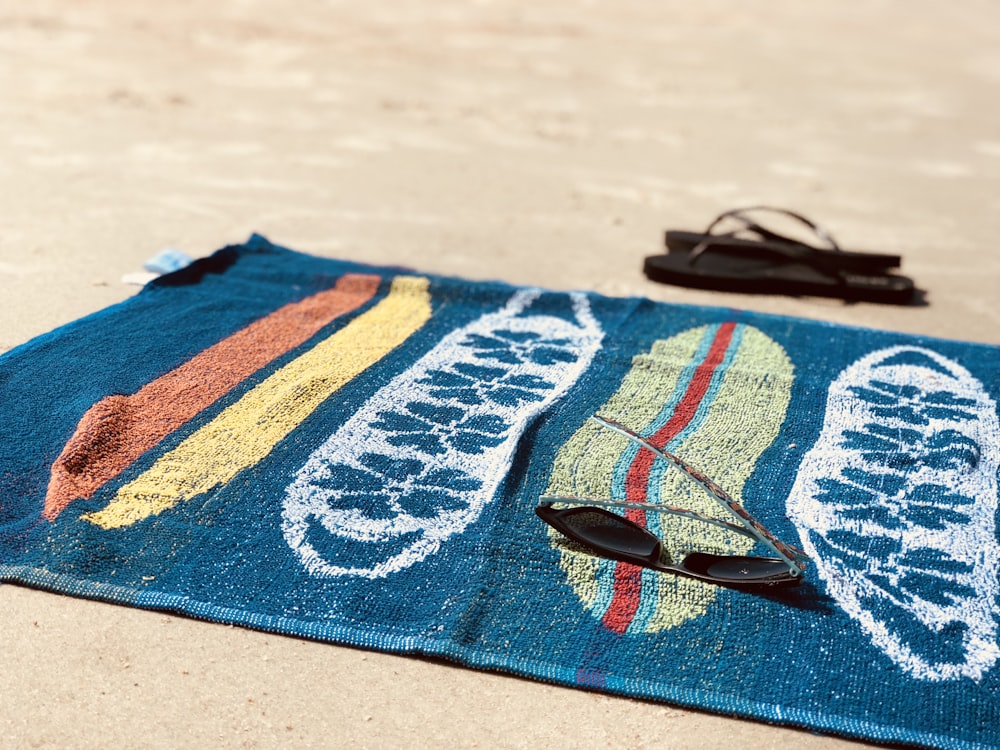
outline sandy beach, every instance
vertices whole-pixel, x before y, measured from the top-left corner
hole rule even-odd
[[[198,258],[257,232],[296,251],[457,276],[746,309],[1000,345],[1000,6],[987,0],[842,3],[623,0],[619,3],[407,0],[386,5],[331,0],[128,3],[121,0],[0,2],[0,352],[137,293],[124,279],[160,249],[172,246]],[[330,645],[3,585],[0,589],[4,689],[0,698],[0,746],[14,748],[275,748],[302,747],[703,748],[858,747],[845,739],[423,661]],[[802,211],[833,232],[844,247],[903,255],[902,271],[926,291],[926,305],[903,307],[806,297],[754,296],[685,289],[648,282],[641,272],[643,257],[660,252],[665,228],[701,229],[720,211],[758,203]],[[795,675],[774,675],[795,690]]]

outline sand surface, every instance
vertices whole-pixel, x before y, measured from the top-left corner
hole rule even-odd
[[[562,0],[457,2],[410,0],[388,3],[252,0],[140,3],[121,0],[0,2],[0,351],[136,293],[123,279],[163,246],[201,256],[256,232],[301,251],[468,277],[743,308],[1000,344],[1000,8],[994,0],[841,2],[620,0],[614,3]],[[15,748],[529,747],[688,748],[848,747],[844,740],[401,657],[386,656],[2,585],[0,617],[3,688],[0,692],[0,746]],[[797,208],[829,227],[845,246],[901,253],[905,271],[927,290],[927,306],[900,308],[808,298],[758,297],[695,291],[653,284],[640,274],[642,257],[659,251],[664,228],[700,228],[721,210],[757,202]],[[793,691],[796,675],[774,675]]]

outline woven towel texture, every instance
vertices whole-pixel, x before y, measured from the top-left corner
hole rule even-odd
[[[47,334],[0,357],[0,578],[60,592],[393,652],[441,656],[474,666],[865,738],[945,747],[1000,747],[998,475],[1000,471],[1000,348],[767,315],[469,281],[302,255],[255,237],[153,282],[126,302]],[[678,506],[722,521],[722,508],[673,466],[588,418],[597,414],[619,422],[702,470],[780,538],[811,557],[802,586],[781,593],[749,594],[600,558],[551,531],[532,511],[543,494]],[[766,547],[722,527],[633,507],[618,511],[655,532],[673,560],[690,551],[767,555]]]

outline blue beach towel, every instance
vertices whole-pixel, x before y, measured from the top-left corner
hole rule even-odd
[[[155,281],[121,304],[54,331],[0,357],[0,579],[49,590],[384,651],[445,657],[467,665],[867,739],[945,747],[1000,747],[1000,701],[997,503],[1000,460],[1000,348],[751,313],[463,280],[300,255],[257,236]],[[810,557],[801,586],[761,593],[724,588],[599,557],[542,524],[533,509],[543,495],[668,504],[721,520],[723,511],[681,472],[589,417],[612,419],[699,468],[782,540]],[[764,546],[721,525],[631,508],[627,512],[657,535],[674,560],[688,551],[769,555]]]

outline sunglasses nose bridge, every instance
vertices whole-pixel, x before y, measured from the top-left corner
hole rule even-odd
[[[653,536],[651,532],[647,531],[645,533],[650,537],[656,541],[649,555],[648,561],[655,566],[663,561],[664,553],[664,546],[662,540]]]

